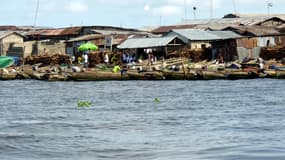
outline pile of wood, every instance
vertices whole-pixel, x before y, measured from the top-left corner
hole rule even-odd
[[[121,53],[106,52],[102,52],[98,51],[97,52],[93,52],[88,55],[89,67],[93,67],[97,64],[105,63],[104,62],[104,55],[107,54],[108,54],[109,59],[109,63],[112,64],[122,64],[121,59],[122,59],[121,57]]]
[[[210,60],[211,58],[211,52],[210,50],[205,48],[205,49],[194,50],[192,49],[184,48],[173,52],[169,54],[168,54],[167,58],[173,58],[184,57],[190,59],[194,62],[199,62],[205,60]]]
[[[43,65],[53,65],[60,64],[58,65],[65,64],[70,64],[71,62],[71,57],[69,55],[65,55],[55,54],[56,55],[41,54],[43,55],[39,55],[29,56],[24,59],[24,63],[27,64],[28,64],[32,65],[40,63]]]
[[[275,59],[276,60],[283,60],[281,59],[285,58],[285,47],[280,46],[276,46],[274,47],[268,47],[262,48],[260,56],[262,58],[265,60]]]

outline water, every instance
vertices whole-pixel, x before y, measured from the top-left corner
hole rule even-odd
[[[191,159],[206,160],[233,160],[237,159],[250,160],[266,160],[285,159],[285,98],[285,80],[257,80],[221,81],[159,81],[87,82],[53,82],[31,81],[0,81],[0,160],[18,160],[22,159],[37,160],[111,160],[115,159],[132,160],[187,160]],[[77,101],[92,101],[92,106],[88,108],[77,108]],[[154,102],[155,97],[159,99],[159,103]]]

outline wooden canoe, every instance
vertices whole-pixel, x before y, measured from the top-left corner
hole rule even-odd
[[[226,79],[232,80],[245,79],[249,79],[258,78],[259,76],[259,74],[255,72],[246,71],[237,69],[227,69],[229,70],[225,70],[223,71],[225,75]]]
[[[225,75],[224,73],[219,71],[215,71],[201,70],[200,72],[196,72],[204,79],[202,80],[215,80],[226,79]]]
[[[139,72],[135,71],[127,71],[127,76],[128,74],[129,79],[134,80],[164,80],[165,78],[163,73],[162,72],[154,71]]]
[[[197,74],[196,72],[192,71],[185,73],[181,71],[162,71],[164,76],[166,80],[196,80],[198,79]]]
[[[0,73],[0,80],[13,80],[17,79],[17,73]]]
[[[115,80],[128,80],[128,76],[126,75],[121,75],[121,73],[116,73],[105,71],[88,71],[86,72],[74,72],[70,73],[70,76],[71,80],[80,81],[98,81]]]

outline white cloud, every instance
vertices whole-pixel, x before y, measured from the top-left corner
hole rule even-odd
[[[84,12],[88,11],[89,8],[88,7],[85,3],[78,1],[72,1],[74,2],[69,2],[65,7],[66,10],[72,12]]]
[[[149,5],[145,5],[144,8],[144,9],[147,13],[150,9],[150,6]]]
[[[180,7],[168,5],[166,6],[165,6],[154,8],[153,7],[152,12],[154,15],[165,16],[170,16],[181,15],[182,13],[182,9]]]

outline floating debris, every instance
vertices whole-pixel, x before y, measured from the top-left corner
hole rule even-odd
[[[156,103],[160,103],[160,102],[159,98],[155,98],[153,102]]]
[[[78,103],[78,107],[81,107],[79,108],[84,107],[91,107],[92,103],[88,101],[78,101],[77,105]]]

